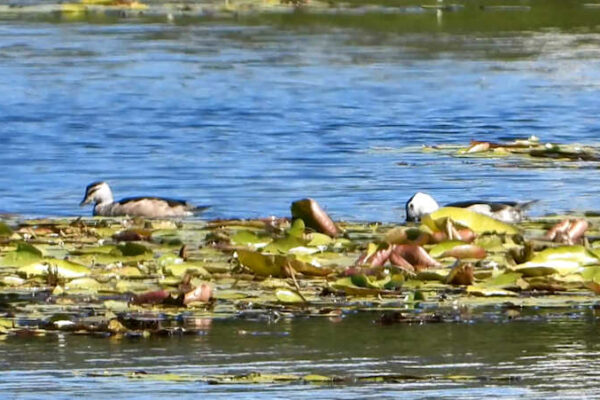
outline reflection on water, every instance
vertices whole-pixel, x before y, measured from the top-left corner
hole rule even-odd
[[[0,134],[3,144],[0,159],[0,211],[36,215],[75,215],[92,213],[76,207],[86,185],[98,179],[109,180],[117,197],[148,194],[187,198],[199,204],[214,204],[207,217],[287,215],[290,202],[309,195],[321,201],[335,218],[393,221],[403,219],[402,203],[416,190],[430,190],[440,202],[477,197],[490,198],[541,199],[534,212],[595,208],[594,195],[600,179],[595,170],[520,169],[499,167],[502,161],[469,162],[419,152],[419,145],[437,143],[465,143],[474,138],[492,140],[538,135],[544,141],[571,142],[597,142],[600,74],[597,25],[591,25],[595,10],[574,5],[567,11],[561,3],[547,2],[545,6],[533,2],[530,11],[492,12],[469,6],[459,11],[444,14],[442,27],[437,27],[435,12],[321,15],[311,14],[249,16],[238,21],[195,19],[178,23],[145,23],[144,19],[115,20],[110,24],[77,22],[57,24],[47,21],[9,20],[0,27]],[[556,17],[568,11],[573,17],[569,23]]]
[[[7,338],[0,343],[0,389],[25,395],[34,389],[30,382],[47,385],[46,395],[52,396],[84,390],[94,399],[112,393],[121,393],[138,397],[145,395],[157,397],[164,393],[208,392],[212,395],[239,394],[252,389],[250,398],[257,398],[256,391],[269,398],[283,396],[300,399],[317,395],[328,396],[375,395],[380,390],[394,392],[395,396],[417,398],[429,396],[463,398],[491,395],[508,398],[525,395],[541,398],[563,398],[573,395],[598,395],[600,342],[595,321],[589,312],[585,311],[575,319],[558,318],[547,321],[514,321],[510,323],[460,323],[382,326],[373,322],[374,315],[350,316],[337,323],[322,319],[282,321],[272,324],[245,321],[214,321],[204,335],[145,339],[97,339],[72,335],[35,338]],[[241,385],[212,387],[202,383],[151,383],[119,377],[101,378],[87,376],[93,374],[137,371],[203,375],[260,372],[267,374],[318,374],[352,376],[390,374],[454,376],[461,375],[487,377],[487,382],[431,380],[382,385],[306,387],[273,385],[253,387]],[[512,378],[503,383],[494,378]]]

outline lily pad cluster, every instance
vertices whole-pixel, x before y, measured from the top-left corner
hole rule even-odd
[[[597,168],[600,163],[600,147],[596,145],[589,145],[544,143],[538,138],[534,136],[527,139],[517,139],[513,141],[498,143],[494,142],[473,140],[468,146],[462,145],[445,145],[423,146],[423,152],[438,152],[455,157],[468,158],[507,159],[518,163],[523,167],[549,167],[580,168],[587,167]]]
[[[333,221],[314,199],[302,199],[291,206],[291,217],[248,220],[183,221],[99,218],[45,219],[0,223],[0,333],[15,335],[43,335],[58,331],[84,335],[147,337],[155,335],[196,334],[209,328],[215,318],[248,318],[262,320],[299,317],[325,317],[336,320],[351,312],[379,312],[381,323],[421,323],[454,321],[456,307],[467,309],[490,308],[514,309],[595,305],[600,288],[600,252],[596,217],[571,216],[539,218],[513,226],[465,209],[442,208],[424,218],[421,226]]]

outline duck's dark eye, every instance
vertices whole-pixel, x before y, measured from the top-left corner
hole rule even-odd
[[[409,203],[409,208],[412,209],[414,209],[414,205],[411,203],[410,205]]]

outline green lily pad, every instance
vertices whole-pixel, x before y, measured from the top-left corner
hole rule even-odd
[[[583,269],[581,273],[582,278],[587,281],[592,281],[599,282],[600,284],[600,266],[591,266]]]
[[[304,303],[303,299],[299,294],[294,291],[287,289],[280,289],[276,290],[275,295],[278,300],[283,303],[289,304],[298,303]]]
[[[340,290],[344,292],[348,295],[367,296],[375,296],[381,293],[381,290],[379,289],[368,287],[361,287],[356,285],[353,281],[351,277],[345,277],[337,280],[330,285],[335,289]]]
[[[272,239],[267,237],[259,237],[253,232],[246,230],[240,230],[235,234],[231,237],[231,241],[233,244],[247,246],[249,245],[255,248],[263,247],[272,241]]]
[[[287,257],[276,255],[267,255],[256,252],[244,250],[238,250],[237,253],[240,264],[249,268],[257,275],[262,276],[281,276],[283,267],[288,261]]]
[[[427,269],[420,271],[417,275],[417,280],[428,281],[438,281],[445,282],[446,278],[450,272],[450,268],[433,268],[431,269]]]
[[[515,272],[505,272],[484,280],[477,285],[484,288],[511,288],[517,286],[517,282],[522,276],[522,274]]]
[[[335,242],[334,241],[333,239],[327,235],[320,233],[316,232],[312,232],[309,237],[309,241],[306,246],[313,247],[328,246]],[[337,239],[336,242],[338,241]]]
[[[0,237],[8,237],[12,235],[13,234],[13,230],[5,223],[1,221],[0,222]]]
[[[264,247],[262,251],[265,253],[274,254],[287,254],[290,250],[294,248],[303,247],[306,243],[301,239],[294,236],[288,236],[284,238],[277,239],[273,241]]]
[[[306,375],[302,377],[302,380],[306,382],[315,383],[322,383],[333,382],[334,378],[327,376],[322,375],[310,374],[311,375]]]
[[[6,253],[0,260],[0,266],[11,266],[16,267],[25,266],[33,263],[43,258],[43,254],[41,250],[35,246],[27,243],[22,242],[17,244],[17,249],[14,251]]]
[[[90,274],[90,269],[86,266],[65,260],[54,259],[46,258],[41,261],[19,268],[18,273],[27,277],[36,276],[44,276],[48,275],[49,271],[55,270],[58,276],[69,279],[74,278],[80,278]]]
[[[108,273],[112,275],[115,275],[121,278],[133,278],[142,277],[143,275],[139,268],[132,266],[124,266],[124,267],[109,269]]]
[[[300,238],[300,239],[303,237],[305,229],[305,225],[303,220],[299,218],[295,220],[294,221],[292,225],[288,231],[288,235],[293,237]]]
[[[104,286],[94,279],[87,277],[77,278],[72,280],[65,285],[65,290],[71,290],[76,289],[96,292]]]
[[[119,293],[124,293],[135,292],[133,293],[148,292],[160,289],[154,282],[149,282],[137,280],[119,280],[115,286],[115,290]]]
[[[207,278],[210,274],[204,267],[201,263],[195,262],[185,262],[177,264],[172,264],[165,267],[163,269],[166,273],[178,277],[182,277],[188,272],[193,272],[193,273]]]

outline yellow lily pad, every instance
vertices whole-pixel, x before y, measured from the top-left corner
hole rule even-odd
[[[90,273],[90,269],[86,266],[65,260],[51,259],[47,258],[35,263],[24,266],[18,269],[18,273],[27,276],[25,277],[38,276],[46,276],[50,271],[55,270],[58,276],[69,279],[72,278],[78,278],[86,276]]]
[[[583,246],[576,245],[574,246],[562,246],[554,248],[548,248],[538,253],[530,260],[513,268],[513,271],[521,273],[525,276],[542,276],[557,273],[561,275],[566,275],[576,273],[583,271],[583,266],[598,263],[599,261],[597,257]]]
[[[448,218],[459,224],[468,228],[477,233],[494,232],[508,234],[515,234],[519,233],[518,228],[512,225],[500,221],[493,218],[467,209],[455,207],[443,207],[430,214],[426,215],[422,218],[422,225],[434,232],[443,230],[444,221]]]

